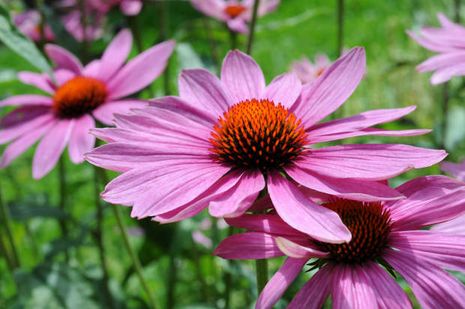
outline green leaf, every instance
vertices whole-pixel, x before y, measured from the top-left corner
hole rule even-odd
[[[37,48],[34,43],[17,30],[17,28],[12,24],[11,19],[7,10],[3,5],[0,5],[0,39],[5,45],[36,67],[42,71],[51,74],[51,68],[45,57],[42,54]]]

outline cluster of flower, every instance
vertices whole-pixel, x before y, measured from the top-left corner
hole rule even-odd
[[[247,231],[227,237],[216,249],[215,254],[226,259],[267,259],[280,256],[288,257],[281,268],[270,280],[258,298],[256,308],[272,308],[303,268],[317,271],[291,302],[290,308],[320,308],[330,294],[334,308],[410,308],[412,302],[388,272],[396,271],[407,281],[420,304],[426,308],[463,308],[465,304],[465,286],[445,270],[465,271],[465,200],[465,165],[443,164],[444,170],[458,177],[434,176],[419,177],[394,188],[388,185],[388,180],[409,170],[427,167],[438,163],[446,157],[446,151],[396,144],[350,144],[327,146],[321,143],[362,136],[415,136],[430,132],[422,129],[390,131],[374,126],[396,120],[412,112],[416,107],[375,110],[340,119],[324,121],[350,97],[364,76],[366,68],[365,50],[359,47],[351,49],[333,63],[323,56],[317,58],[315,66],[306,60],[294,65],[292,72],[279,75],[267,85],[261,69],[252,57],[236,50],[228,53],[224,60],[220,78],[203,69],[184,70],[179,77],[179,95],[156,98],[146,102],[126,97],[144,88],[162,73],[175,45],[172,40],[158,44],[124,64],[131,50],[132,36],[128,30],[122,30],[109,45],[101,57],[85,66],[73,55],[58,45],[45,45],[45,52],[55,64],[53,79],[45,74],[25,72],[19,74],[19,79],[44,91],[47,95],[19,95],[1,101],[0,106],[19,106],[0,121],[0,144],[9,143],[0,161],[3,168],[40,139],[33,161],[33,176],[39,179],[52,170],[67,145],[72,162],[80,163],[86,160],[95,166],[122,173],[107,185],[101,197],[109,203],[132,206],[132,217],[139,219],[149,217],[161,224],[189,219],[207,208],[211,216],[226,219],[227,224]],[[440,15],[442,29],[423,29],[419,35],[411,34],[421,45],[441,53],[420,65],[422,71],[437,70],[432,79],[435,84],[464,73],[465,53],[465,29]],[[206,14],[225,22],[233,31],[246,32],[253,1],[235,2],[192,0],[193,5]],[[263,14],[275,8],[279,1],[263,1],[258,14]],[[107,143],[93,150],[96,137]],[[95,128],[95,120],[115,127]],[[126,8],[129,1],[112,1]]]

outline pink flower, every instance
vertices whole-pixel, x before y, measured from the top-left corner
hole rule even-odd
[[[15,24],[21,32],[32,40],[38,42],[43,40],[48,41],[53,41],[55,38],[52,30],[49,25],[44,25],[43,34],[44,38],[42,39],[41,21],[42,19],[40,13],[36,10],[28,10],[24,12],[14,16],[14,22]]]
[[[318,78],[331,64],[331,62],[327,56],[322,54],[316,56],[314,64],[307,58],[303,58],[300,60],[293,63],[291,71],[295,73],[303,84],[312,82]]]
[[[412,308],[406,293],[385,270],[395,270],[407,281],[420,304],[425,308],[465,308],[465,286],[443,269],[465,272],[465,237],[451,234],[425,230],[427,226],[452,219],[465,212],[465,187],[463,183],[441,176],[428,176],[412,180],[396,188],[408,198],[403,200],[367,203],[333,198],[322,204],[324,208],[331,209],[338,213],[353,235],[349,243],[335,244],[313,240],[310,236],[294,229],[275,214],[249,215],[227,220],[232,226],[248,229],[246,233],[234,235],[224,240],[215,251],[216,255],[229,259],[266,259],[281,256],[288,257],[279,270],[268,282],[257,301],[256,309],[271,308],[280,298],[288,287],[304,268],[318,270],[296,295],[288,308],[320,308],[330,294],[334,308]]]
[[[111,203],[132,206],[132,216],[137,218],[152,217],[159,222],[174,222],[196,215],[208,206],[210,214],[216,217],[232,217],[241,215],[248,210],[261,191],[267,188],[278,214],[290,225],[321,240],[335,242],[350,240],[350,234],[335,212],[314,203],[306,198],[297,184],[318,191],[343,197],[366,201],[400,199],[402,195],[379,181],[402,173],[412,168],[421,168],[436,163],[445,157],[446,152],[395,144],[347,145],[315,148],[315,144],[355,136],[372,135],[401,136],[423,134],[426,130],[389,131],[370,127],[399,118],[413,111],[414,107],[386,110],[375,110],[350,117],[318,124],[323,119],[337,109],[355,90],[365,71],[365,54],[363,48],[355,48],[328,68],[316,81],[303,87],[295,74],[289,73],[277,77],[267,86],[261,69],[252,58],[238,51],[231,51],[224,60],[220,79],[203,69],[184,70],[179,79],[179,97],[165,97],[154,100],[151,107],[135,111],[133,115],[116,116],[116,128],[94,130],[96,136],[109,143],[87,154],[88,161],[95,165],[124,173],[107,185],[101,197]]]
[[[0,107],[13,105],[20,106],[0,120],[0,144],[10,143],[0,160],[0,167],[4,167],[41,138],[33,160],[33,175],[36,179],[44,176],[53,168],[67,144],[71,161],[78,163],[83,162],[83,154],[91,150],[94,145],[95,138],[87,132],[95,126],[94,118],[105,124],[111,124],[114,113],[126,113],[132,108],[146,105],[141,101],[125,97],[142,89],[151,83],[164,69],[174,46],[174,42],[168,41],[157,45],[124,64],[131,50],[132,36],[128,30],[123,30],[114,39],[106,49],[101,59],[92,61],[84,67],[77,58],[66,50],[56,45],[48,44],[45,48],[46,54],[57,65],[53,80],[45,74],[26,72],[19,73],[19,78],[23,83],[33,85],[49,95],[18,95],[0,101]]]
[[[456,76],[461,76],[465,75],[465,27],[452,22],[443,14],[438,14],[438,18],[441,25],[441,28],[422,28],[419,33],[407,32],[414,40],[422,46],[439,54],[432,57],[419,65],[417,68],[419,72],[424,72],[435,71],[431,78],[431,82],[433,85],[445,82]]]
[[[254,0],[241,0],[243,1],[235,0],[191,0],[192,5],[198,10],[204,14],[226,23],[230,30],[235,32],[246,33],[248,32],[248,22],[250,22],[252,16]],[[279,4],[281,0],[261,0],[259,4],[258,15],[262,16],[270,12],[274,11]]]
[[[107,11],[101,11],[100,0],[90,0],[84,2],[85,18],[85,25],[84,27],[81,4],[79,0],[65,0],[60,2],[60,6],[67,9],[68,13],[61,18],[65,29],[79,42],[86,41],[93,41],[99,39],[103,34],[103,26]]]
[[[454,219],[444,223],[438,224],[432,227],[432,230],[451,233],[465,235],[465,214]],[[465,160],[460,163],[443,162],[441,165],[441,169],[446,172],[453,176],[460,181],[465,182]]]

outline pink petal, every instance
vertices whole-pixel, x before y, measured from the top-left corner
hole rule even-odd
[[[296,163],[297,167],[308,170],[328,176],[342,179],[349,178],[353,178],[367,180],[381,180],[391,178],[409,170],[415,168],[424,168],[435,164],[439,162],[447,156],[446,152],[442,150],[438,150],[428,149],[398,144],[356,144],[348,145],[332,146],[313,150],[303,159]]]
[[[56,85],[60,86],[64,84],[68,81],[76,76],[77,74],[68,70],[62,69],[55,71],[54,75],[56,83]]]
[[[462,249],[465,247],[465,235],[457,235],[450,233],[416,230],[411,231],[401,231],[393,232],[390,237],[391,246],[397,249],[408,252],[412,252],[412,254],[420,256],[424,259],[429,260],[432,264],[437,265],[443,268],[465,272],[465,250]]]
[[[329,295],[333,279],[333,273],[334,267],[331,265],[325,265],[317,271],[307,283],[300,290],[289,305],[287,309],[320,309],[323,305],[328,295]]]
[[[207,207],[208,207],[209,203],[214,200],[231,190],[236,186],[240,179],[241,175],[237,172],[230,172],[224,176],[212,186],[207,190],[191,202],[179,208],[169,212],[158,215],[153,220],[163,223],[168,223],[180,221],[191,217],[197,214]]]
[[[41,125],[35,129],[28,132],[18,138],[8,145],[0,159],[0,168],[3,168],[9,165],[10,163],[24,152],[43,136],[43,134],[49,130],[53,124],[51,120],[46,123]]]
[[[33,178],[38,180],[51,171],[56,164],[68,142],[74,125],[74,120],[59,120],[42,139],[36,150],[33,161]]]
[[[430,230],[447,233],[451,233],[457,235],[465,235],[465,215],[462,215],[458,217],[449,221],[434,225]]]
[[[70,71],[76,74],[80,74],[82,70],[82,65],[78,58],[71,53],[65,49],[57,45],[51,44],[47,44],[44,49],[49,58],[55,63],[58,69],[65,69]]]
[[[101,59],[100,71],[98,76],[103,80],[107,80],[113,76],[121,67],[125,62],[128,57],[131,50],[132,44],[132,35],[130,31],[126,29],[119,32],[111,42],[106,49]]]
[[[189,118],[205,125],[211,127],[217,122],[217,118],[213,117],[207,112],[192,106],[190,104],[179,97],[172,96],[163,97],[154,99],[150,101],[150,105],[155,107],[169,110],[178,113],[180,113]]]
[[[429,38],[422,35],[419,35],[411,31],[407,31],[407,34],[419,44],[425,48],[436,52],[447,52],[454,51],[454,48],[447,46],[443,44],[437,44],[439,43],[433,41]]]
[[[358,271],[363,273],[364,276],[376,296],[379,308],[386,309],[404,309],[413,308],[410,301],[406,294],[396,281],[383,269],[378,264],[370,262],[358,268]]]
[[[264,233],[252,232],[237,234],[230,236],[221,242],[215,250],[213,254],[221,257],[225,259],[265,259],[282,256],[284,255],[279,249],[273,237],[270,235]]]
[[[458,164],[457,164],[450,162],[442,162],[441,165],[441,170],[448,173],[453,176],[457,179],[463,181],[465,181],[465,160]]]
[[[344,133],[351,132],[368,128],[372,126],[396,120],[412,112],[416,109],[416,105],[403,108],[395,109],[384,109],[367,111],[353,116],[330,121],[319,124],[308,129],[311,135],[312,139],[319,136],[332,135],[338,133]]]
[[[432,57],[417,66],[417,70],[420,72],[426,72],[444,68],[454,66],[460,63],[465,62],[465,52],[453,52],[444,54],[440,54]]]
[[[401,194],[388,186],[378,182],[353,179],[345,179],[343,180],[326,176],[306,170],[295,167],[285,169],[289,176],[299,183],[308,188],[328,194],[344,198],[362,201],[398,200],[403,197]]]
[[[279,300],[284,293],[288,287],[295,279],[299,274],[307,261],[307,259],[301,259],[287,258],[284,263],[268,282],[260,294],[256,304],[256,309],[261,309],[272,308],[275,303]]]
[[[18,74],[18,78],[22,83],[31,85],[50,94],[54,94],[54,89],[51,87],[49,79],[47,75],[46,74],[42,74],[30,72],[19,72]]]
[[[309,127],[333,112],[347,100],[356,88],[364,75],[366,62],[365,56],[365,52],[363,48],[355,48],[335,62],[314,82],[305,86],[302,93],[301,103],[295,105],[294,112],[302,121],[305,126]]]
[[[248,210],[265,186],[265,181],[262,174],[258,171],[254,172],[250,171],[251,172],[244,172],[241,176],[238,185],[232,190],[211,202],[209,206],[209,213],[215,217],[236,217],[243,214],[244,212]]]
[[[52,98],[48,96],[38,95],[16,95],[18,96],[13,96],[8,98],[1,101],[0,102],[0,107],[9,106],[50,106],[54,103],[53,102]]]
[[[95,123],[93,118],[89,115],[85,115],[80,118],[75,120],[75,123],[71,133],[68,148],[71,161],[77,164],[84,162],[84,154],[90,151],[94,147],[95,141],[95,137],[90,134],[90,130],[95,127]]]
[[[247,34],[249,30],[247,23],[245,19],[241,17],[237,17],[237,18],[227,20],[227,25],[230,30],[234,32],[242,33],[243,34]]]
[[[368,279],[365,275],[363,270],[363,266],[353,265],[338,265],[334,272],[333,276],[332,297],[333,303],[332,305],[333,309],[360,308],[377,308],[377,295],[374,294],[373,288]]]
[[[465,75],[465,64],[461,63],[463,64],[457,64],[453,66],[447,67],[439,70],[434,73],[431,78],[431,83],[434,85],[440,84],[445,82],[456,76],[461,76]]]
[[[84,67],[82,71],[82,75],[85,76],[93,77],[99,79],[100,79],[100,73],[102,64],[101,60],[93,60]]]
[[[123,13],[124,14],[128,16],[134,16],[140,13],[140,12],[142,8],[142,0],[123,0],[120,5],[120,8]]]
[[[436,266],[414,255],[400,251],[389,250],[384,259],[398,272],[403,276],[412,289],[419,303],[425,308],[461,308],[465,307],[465,286],[459,281]]]
[[[342,222],[338,215],[334,212],[324,207],[314,203],[303,195],[294,184],[287,180],[279,174],[273,174],[268,177],[268,190],[276,210],[280,217],[287,223],[294,228],[313,237],[318,240],[330,243],[339,243],[351,241],[351,233]]]
[[[276,237],[276,242],[281,251],[289,257],[298,259],[303,258],[307,260],[310,258],[323,258],[328,256],[328,252],[323,252],[313,247],[301,245],[283,237]]]
[[[231,94],[234,102],[231,103],[238,103],[247,99],[259,99],[265,89],[265,79],[262,70],[253,58],[237,50],[228,52],[225,58],[222,66],[221,75],[221,81]]]
[[[292,228],[286,223],[277,215],[265,214],[260,215],[244,215],[240,217],[234,218],[227,218],[226,221],[229,225],[239,228],[243,228],[251,231],[262,232],[270,234],[280,235],[285,236],[299,236],[306,237],[306,235]]]
[[[311,143],[319,143],[339,140],[353,137],[370,136],[397,136],[402,137],[423,135],[429,133],[433,130],[427,129],[423,129],[401,130],[388,130],[373,128],[368,128],[358,131],[332,134],[330,135],[316,136],[312,136]]]
[[[54,116],[48,112],[48,109],[46,109],[35,107],[22,107],[15,110],[8,114],[0,120],[0,144],[7,143],[19,137],[24,134],[29,132],[50,121]]]
[[[225,3],[226,2],[214,0],[190,0],[191,4],[199,11],[207,15],[215,18],[220,20],[224,20],[226,17],[224,13]]]
[[[397,188],[397,190],[407,196],[407,199],[394,202],[387,204],[391,210],[391,217],[394,222],[395,229],[416,229],[438,223],[450,220],[464,213],[465,213],[465,185],[461,182],[450,179],[444,176],[427,176],[414,179]]]
[[[144,88],[154,81],[163,71],[173,51],[175,45],[175,41],[168,41],[158,44],[134,58],[116,73],[108,82],[109,99],[121,98],[136,92]]]
[[[191,103],[194,107],[207,113],[216,119],[226,111],[231,104],[235,103],[224,90],[222,84],[218,78],[207,71],[202,69],[192,69],[188,70],[183,70],[179,79],[179,89],[180,97],[187,102]]]
[[[137,100],[133,100],[127,99],[129,100],[123,100],[107,102],[100,106],[92,112],[93,116],[98,120],[107,125],[111,125],[113,123],[114,115],[115,113],[122,114],[128,114],[131,109],[147,107],[147,103],[142,101]]]
[[[266,89],[263,97],[272,100],[276,104],[280,103],[287,108],[291,108],[297,99],[300,95],[302,90],[302,85],[299,79],[296,74],[292,73],[287,73],[279,76],[274,79]]]

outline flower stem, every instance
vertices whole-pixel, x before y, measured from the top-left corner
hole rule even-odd
[[[168,26],[169,28],[169,1],[161,1],[160,4],[160,41],[163,41],[167,39],[169,34],[168,31],[169,31]],[[163,75],[164,77],[163,82],[164,80],[164,95],[167,96],[171,95],[170,78],[170,60],[168,59],[166,67]]]
[[[59,208],[63,214],[66,214],[67,191],[66,188],[66,169],[64,160],[62,155],[59,160],[58,168],[59,186],[60,195],[59,198]],[[68,239],[68,228],[66,215],[59,219],[59,223],[63,239]],[[69,263],[69,253],[67,248],[64,249],[65,261]]]
[[[3,222],[2,226],[3,225],[9,246],[11,249],[11,255],[9,255],[7,251],[1,251],[5,253],[5,258],[10,261],[12,270],[20,267],[21,265],[19,258],[18,251],[16,247],[10,223],[11,221],[9,210],[3,200],[2,192],[0,190],[0,210],[1,218]],[[2,240],[2,244],[5,245],[3,242]]]
[[[457,23],[460,23],[461,19],[460,9],[461,5],[461,0],[454,0],[454,18]]]
[[[143,49],[143,42],[142,40],[140,31],[138,26],[137,21],[135,16],[127,16],[127,22],[129,26],[134,37],[135,44],[137,49],[139,53],[142,53]]]
[[[210,46],[211,55],[213,62],[215,66],[219,66],[220,63],[218,55],[218,49],[217,44],[212,31],[210,22],[208,18],[203,18],[204,28],[206,31],[207,36]]]
[[[176,239],[176,233],[174,241],[171,245],[169,252],[169,263],[167,277],[167,284],[166,307],[167,309],[171,309],[175,308],[176,299],[175,295],[176,295],[177,268],[176,264],[177,260],[176,255],[176,248],[177,244]]]
[[[259,295],[265,286],[268,280],[268,261],[265,259],[259,259],[261,260],[256,260],[256,270],[257,290],[257,291]]]
[[[344,0],[337,0],[337,54],[339,58],[342,54],[343,52],[344,38],[344,16],[345,12],[344,5]]]
[[[237,45],[238,37],[237,33],[229,29],[230,39],[230,49],[233,50],[237,48]]]
[[[111,294],[109,287],[109,276],[107,263],[104,242],[103,230],[104,216],[104,206],[100,199],[99,192],[100,194],[100,189],[98,175],[98,168],[94,165],[94,188],[96,209],[97,211],[96,215],[97,225],[95,233],[95,237],[97,244],[102,273],[103,298],[105,305],[111,308],[113,307],[113,302]]]
[[[225,303],[225,308],[228,309],[231,307],[230,304],[231,294],[233,286],[233,279],[230,271],[229,271],[225,273],[225,297],[224,295]],[[234,233],[234,227],[229,225],[228,230],[228,237],[233,235]],[[232,267],[234,262],[233,260],[228,260],[229,266]]]
[[[254,2],[252,19],[251,20],[249,30],[249,34],[247,42],[247,46],[246,53],[250,55],[252,51],[252,46],[254,38],[254,34],[257,21],[258,9],[260,0],[255,0]]]

